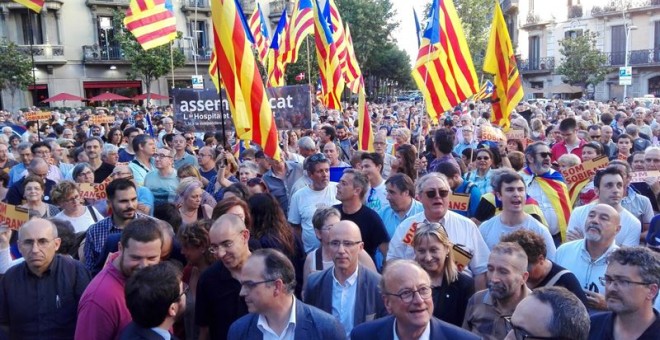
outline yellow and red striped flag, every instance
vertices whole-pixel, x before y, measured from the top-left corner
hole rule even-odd
[[[256,62],[250,46],[253,39],[239,3],[235,0],[214,0],[212,8],[212,18],[214,29],[214,45],[216,49],[217,62],[219,75],[225,89],[238,139],[244,140],[248,139],[258,144],[262,147],[265,154],[274,159],[280,160],[280,153],[277,130],[274,118]]]
[[[448,0],[434,0],[429,14],[429,21],[425,30],[415,66],[412,73],[414,79],[418,87],[424,96],[427,110],[434,122],[438,122],[438,117],[475,93],[478,88],[478,81],[468,46],[453,2]]]
[[[254,38],[254,47],[259,57],[259,60],[264,67],[266,67],[268,57],[269,35],[267,24],[265,20],[264,16],[259,3],[257,1],[254,11],[250,17],[249,22],[249,26]]]
[[[45,0],[14,0],[14,2],[21,4],[25,6],[31,10],[39,14],[45,4]]]
[[[175,18],[172,12],[166,8],[166,0],[131,0],[131,1],[124,20],[124,24],[129,31],[133,34],[142,47],[146,50],[166,44],[175,39],[177,35]]]
[[[332,33],[333,38],[333,42],[336,47],[337,52],[342,71],[342,74],[346,75],[347,71],[347,66],[346,66],[348,54],[346,36],[344,29],[344,24],[338,9],[334,1],[335,0],[326,0],[326,2],[323,13],[328,23],[329,28]]]
[[[322,89],[322,103],[326,108],[331,109],[341,110],[341,103],[340,99],[345,85],[337,47],[327,21],[317,0],[315,0],[314,18],[315,28],[315,38],[316,52],[319,66]]]
[[[354,50],[352,39],[350,31],[348,24],[346,24],[346,28],[345,32],[346,36],[346,46],[347,50],[346,67],[344,76],[347,83],[347,87],[354,93],[358,93],[358,92],[363,81],[361,77],[362,75]]]
[[[357,81],[359,85],[358,96],[358,132],[359,130],[358,139],[358,151],[364,151],[373,152],[374,150],[373,146],[374,138],[370,117],[366,100],[363,78],[361,76]]]
[[[273,38],[268,51],[268,87],[277,87],[284,86],[285,64],[283,59],[282,52],[284,49],[282,45],[285,39],[284,34],[288,28],[287,13],[285,8],[282,13],[276,29],[273,35]]]
[[[219,92],[220,90],[220,85],[218,76],[217,71],[217,58],[215,46],[212,50],[211,59],[209,65],[209,75],[211,79],[214,84],[217,91]]]
[[[494,75],[495,95],[493,96],[492,105],[493,114],[491,119],[494,123],[503,127],[504,131],[508,130],[510,123],[510,114],[517,104],[522,100],[524,95],[521,80],[511,42],[503,15],[498,1],[495,1],[495,7],[488,46],[485,57],[483,71]]]
[[[314,34],[314,17],[312,1],[310,0],[297,0],[294,7],[294,10],[289,23],[288,29],[285,34],[284,49],[283,60],[285,64],[297,62],[299,49],[305,37],[310,34]]]

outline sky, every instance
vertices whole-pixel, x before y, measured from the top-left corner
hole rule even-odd
[[[415,25],[413,13],[413,6],[421,23],[424,21],[423,14],[424,7],[428,0],[391,0],[397,13],[395,19],[399,21],[399,27],[393,34],[398,46],[403,50],[407,52],[410,57],[411,65],[413,65],[417,57],[418,48],[417,43]]]

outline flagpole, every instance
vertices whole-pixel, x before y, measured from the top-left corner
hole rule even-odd
[[[311,76],[311,65],[310,56],[309,39],[309,35],[308,35],[304,38],[306,39],[307,59],[307,71],[308,83],[310,87],[310,89],[312,89]]]
[[[171,74],[172,86],[170,87],[174,88],[175,86],[174,76],[174,72],[173,53],[173,41],[170,41],[170,60]]]
[[[34,55],[33,40],[34,38],[31,13],[29,8],[26,8],[27,15],[28,19],[29,33],[30,54],[31,58],[32,75],[33,97],[33,101],[36,96],[36,77],[35,62]],[[40,140],[40,122],[41,121],[37,120],[37,136],[39,142]],[[33,102],[33,105],[36,106],[36,103]]]
[[[218,93],[220,101],[221,120],[222,136],[222,141],[221,141],[223,149],[226,147],[227,142],[225,122],[225,110],[222,93],[222,80],[220,70],[220,63],[219,60],[216,64],[217,73],[218,81]]]

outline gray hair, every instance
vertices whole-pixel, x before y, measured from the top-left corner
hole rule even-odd
[[[19,145],[18,143],[17,150],[20,152],[31,148],[32,143],[28,142],[21,142]]]
[[[238,166],[239,170],[242,169],[246,169],[254,173],[258,173],[259,172],[259,168],[258,164],[252,161],[244,161]]]
[[[438,179],[443,182],[449,187],[449,184],[446,176],[440,173],[436,172],[432,172],[423,176],[416,182],[415,187],[415,191],[416,195],[421,195],[423,190],[424,185],[430,180],[434,178]]]
[[[108,156],[108,154],[114,153],[118,153],[119,149],[116,145],[106,143],[106,144],[103,145],[102,154],[101,152],[101,157],[104,158]]]
[[[327,206],[329,207],[318,208],[315,212],[312,219],[312,224],[315,229],[321,229],[328,218],[335,216],[341,219],[341,213],[335,208],[331,206]]]
[[[86,168],[92,169],[89,163],[79,163],[75,165],[72,171],[72,178],[75,180]]]
[[[353,175],[352,183],[354,187],[360,188],[361,190],[359,197],[363,202],[370,187],[369,182],[366,176],[360,172],[354,169],[350,168],[344,170],[342,174],[349,174]]]
[[[656,152],[660,151],[660,147],[656,146],[652,146],[647,148],[646,149],[644,152],[645,155],[649,154],[651,152],[656,151]],[[23,143],[19,144],[19,149],[20,147],[20,145]]]
[[[582,340],[588,339],[591,324],[589,315],[586,308],[575,295],[563,287],[557,286],[543,287],[533,290],[531,296],[541,302],[550,306],[553,312],[550,321],[546,327],[552,337],[569,339]]]
[[[637,247],[630,247],[620,248],[611,253],[608,257],[608,264],[615,262],[621,265],[634,266],[638,268],[642,281],[648,284],[655,284],[660,286],[660,255],[645,247],[635,246]],[[653,300],[657,297],[657,293]]]
[[[308,136],[304,136],[298,140],[298,145],[299,149],[303,149],[311,151],[315,151],[316,149],[316,145],[312,138]]]

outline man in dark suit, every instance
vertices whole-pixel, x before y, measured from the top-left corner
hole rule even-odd
[[[120,340],[164,340],[177,339],[168,332],[175,322],[185,311],[187,287],[181,281],[181,273],[173,264],[166,262],[161,263],[141,269],[128,279],[125,286],[125,299],[133,321],[122,331]]]
[[[308,277],[304,298],[305,302],[333,315],[343,326],[348,336],[353,327],[370,320],[387,315],[382,299],[377,294],[380,275],[359,265],[358,257],[363,248],[363,244],[359,227],[353,221],[341,221],[334,225],[330,231],[328,246],[331,250],[334,266],[323,271],[314,273]]]
[[[242,268],[241,277],[241,290],[240,294],[245,300],[250,314],[243,316],[231,325],[228,334],[228,339],[262,339],[266,337],[272,338],[295,339],[341,339],[345,338],[344,330],[340,323],[329,314],[296,299],[293,294],[295,287],[295,270],[293,264],[285,255],[274,249],[260,249],[252,253]]]
[[[394,339],[395,335],[399,339],[462,339],[471,340],[480,338],[467,331],[433,317],[433,304],[430,277],[416,262],[408,260],[395,260],[388,263],[385,269],[381,280],[382,296],[387,310],[393,315],[356,326],[351,333],[351,339],[372,339],[387,340]]]

